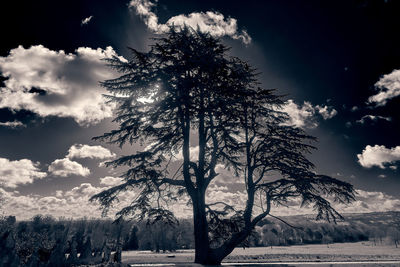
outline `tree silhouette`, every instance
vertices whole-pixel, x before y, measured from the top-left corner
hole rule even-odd
[[[91,198],[100,202],[106,214],[121,192],[129,190],[136,192],[136,197],[129,206],[122,208],[117,216],[134,216],[138,219],[147,219],[152,222],[161,220],[168,223],[173,223],[177,220],[167,206],[169,202],[188,196],[193,211],[195,246],[195,262],[203,264],[219,264],[238,244],[244,244],[258,222],[270,214],[273,205],[281,205],[294,198],[301,198],[302,206],[313,205],[319,219],[335,220],[341,217],[330,204],[330,196],[334,201],[347,203],[354,199],[353,185],[314,172],[314,166],[305,156],[314,148],[311,144],[315,138],[307,135],[303,130],[287,125],[288,115],[280,111],[283,101],[273,90],[263,89],[257,80],[257,73],[249,64],[235,57],[228,56],[228,48],[218,39],[190,28],[172,28],[165,37],[157,38],[149,51],[144,53],[131,48],[132,58],[128,61],[116,57],[106,60],[111,67],[121,73],[120,77],[101,83],[109,91],[108,100],[117,105],[115,121],[120,127],[93,139],[120,145],[138,143],[142,144],[144,148],[134,154],[121,157],[105,164],[112,167],[126,166],[128,170],[122,175],[124,183],[105,190]],[[244,207],[233,207],[230,203],[205,201],[209,184],[221,178],[216,169],[222,165],[230,172],[233,178],[244,183],[247,200],[243,200]],[[198,154],[194,154],[191,148],[198,145]]]
[[[139,243],[137,235],[138,231],[138,228],[135,226],[133,226],[128,237],[127,241],[125,245],[125,249],[128,250],[137,250],[139,247]]]

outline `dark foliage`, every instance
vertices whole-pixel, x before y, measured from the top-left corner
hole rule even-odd
[[[106,245],[110,246],[108,250],[118,251],[118,231],[115,230],[116,226],[111,221],[99,220],[80,220],[76,221],[68,220],[55,220],[53,217],[36,215],[31,221],[16,222],[14,217],[11,216],[0,219],[0,267],[5,266],[59,267],[83,264],[92,264],[104,262],[113,266],[117,266],[110,260],[104,261],[99,253]],[[78,247],[79,239],[84,240],[83,246]],[[78,259],[78,252],[80,256]]]
[[[137,250],[139,247],[139,241],[137,236],[138,230],[139,229],[135,226],[133,226],[131,230],[130,234],[125,237],[124,250]]]
[[[228,48],[217,39],[207,34],[185,27],[172,29],[165,37],[156,39],[149,52],[144,53],[131,49],[132,59],[125,61],[118,58],[107,59],[107,63],[122,76],[101,83],[109,92],[108,99],[117,105],[114,121],[119,124],[120,128],[93,139],[105,141],[121,146],[138,142],[147,146],[142,150],[107,163],[111,167],[127,166],[128,170],[122,176],[125,182],[95,195],[91,200],[98,200],[106,213],[118,198],[118,194],[129,189],[139,193],[129,206],[123,208],[116,214],[121,217],[132,216],[138,220],[146,219],[151,223],[160,221],[170,224],[177,222],[174,215],[168,208],[168,203],[184,195],[188,196],[193,209],[195,245],[195,262],[205,264],[219,264],[237,245],[246,243],[257,223],[270,214],[272,204],[283,205],[292,198],[301,198],[302,206],[309,205],[314,207],[318,219],[336,220],[343,218],[331,205],[329,199],[346,204],[355,198],[352,185],[325,175],[315,174],[313,164],[305,157],[314,148],[312,143],[315,139],[300,129],[287,125],[288,115],[279,110],[284,101],[272,90],[261,88],[255,71],[248,63],[227,54]],[[231,170],[233,178],[245,180],[247,198],[245,207],[241,210],[226,203],[206,203],[205,198],[208,186],[219,178],[216,168],[219,163]],[[194,143],[198,144],[199,152],[194,161],[189,148]],[[178,153],[184,158],[177,165],[175,161]],[[255,205],[260,205],[262,209],[254,209]]]

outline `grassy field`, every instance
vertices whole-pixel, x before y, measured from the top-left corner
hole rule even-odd
[[[340,243],[325,245],[303,245],[299,246],[269,247],[247,248],[248,249],[239,248],[235,249],[223,262],[230,263],[275,262],[334,262],[341,261],[345,262],[364,261],[400,261],[400,249],[393,246],[381,245],[374,246],[371,242],[360,242],[358,243]],[[128,251],[122,253],[122,260],[126,263],[189,263],[194,261],[194,250],[179,250],[172,253],[156,253],[149,251]]]

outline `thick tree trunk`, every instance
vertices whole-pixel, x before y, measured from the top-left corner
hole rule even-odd
[[[252,228],[250,227],[244,229],[240,232],[233,235],[230,240],[224,243],[221,247],[214,249],[210,248],[209,242],[208,231],[208,226],[206,218],[204,202],[200,201],[194,201],[193,205],[194,213],[194,219],[195,255],[195,263],[206,265],[221,265],[222,260],[232,252],[240,243],[244,241],[251,232]]]
[[[226,257],[241,243],[248,237],[252,230],[252,227],[246,227],[240,232],[236,233],[220,247],[215,249],[213,252],[213,256],[219,263],[215,265],[219,265],[225,257]]]
[[[214,249],[211,249],[209,240],[208,231],[208,224],[206,215],[205,200],[205,193],[198,190],[195,195],[196,197],[192,199],[193,201],[194,227],[195,251],[195,263],[206,265],[220,265],[222,261],[225,257],[220,253],[215,253],[218,252]]]
[[[195,197],[191,200],[193,200],[194,228],[195,250],[195,263],[203,264],[207,264],[207,258],[209,258],[209,254],[210,250],[208,232],[208,225],[206,216],[205,203],[205,197],[204,193],[197,191]]]

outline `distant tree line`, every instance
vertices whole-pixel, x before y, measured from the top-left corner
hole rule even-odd
[[[343,222],[339,222],[336,224],[319,221],[311,220],[303,216],[295,217],[289,217],[287,222],[283,222],[275,219],[264,220],[255,227],[255,232],[249,240],[249,246],[279,246],[292,245],[315,244],[323,244],[351,242],[370,241],[375,245],[380,245],[389,243],[398,247],[400,240],[400,212],[389,212],[377,215],[373,214],[358,215]]]
[[[147,223],[121,220],[116,222],[102,219],[81,219],[77,220],[57,219],[47,216],[38,215],[27,221],[16,221],[14,216],[0,217],[0,266],[69,266],[83,264],[95,264],[102,263],[106,266],[119,266],[121,261],[121,250],[151,250],[155,252],[170,252],[179,249],[190,249],[194,247],[193,225],[190,219],[181,219],[178,226],[173,226],[159,222],[152,224]],[[252,234],[242,246],[277,246],[311,244],[325,244],[347,242],[371,241],[376,245],[389,242],[397,247],[400,240],[400,217],[398,213],[394,213],[388,218],[383,218],[385,224],[375,223],[358,219],[336,224],[315,221],[301,217],[291,217],[285,222],[274,219],[263,220],[256,227]]]
[[[351,242],[368,241],[373,229],[370,227],[366,227],[359,225],[336,224],[309,222],[306,224],[297,225],[294,228],[283,223],[275,222],[271,222],[266,220],[262,226],[258,226],[256,229],[261,246],[279,246],[290,245],[313,244],[325,244],[336,243]]]

